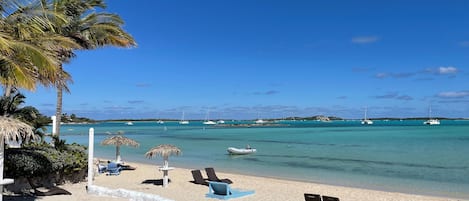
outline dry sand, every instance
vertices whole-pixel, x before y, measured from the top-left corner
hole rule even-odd
[[[299,201],[304,200],[303,193],[312,193],[337,197],[342,201],[458,201],[462,201],[462,199],[456,199],[388,192],[355,188],[328,185],[268,178],[225,173],[216,171],[219,178],[229,178],[233,181],[232,188],[236,188],[250,190],[255,190],[255,194],[244,197],[233,199],[239,201]],[[169,176],[171,181],[168,187],[164,188],[160,185],[156,185],[152,183],[148,184],[144,183],[146,181],[158,180],[162,178],[162,172],[158,171],[156,165],[131,163],[129,164],[138,168],[135,170],[130,170],[122,171],[121,175],[117,176],[107,176],[103,174],[95,176],[94,185],[112,188],[120,188],[152,194],[156,194],[162,197],[178,201],[217,200],[205,198],[205,195],[208,191],[208,187],[203,185],[199,185],[189,182],[193,180],[189,169],[177,168],[169,172]],[[73,194],[71,195],[60,195],[40,197],[35,198],[36,200],[51,201],[76,201],[80,200],[95,201],[120,201],[129,199],[92,195],[86,193],[86,182],[76,184],[68,184],[60,186]],[[35,200],[30,198],[19,198],[6,197],[5,200]],[[205,176],[205,170],[201,172]]]

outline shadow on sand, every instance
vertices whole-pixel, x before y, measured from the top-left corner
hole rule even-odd
[[[161,186],[163,185],[163,179],[159,179],[155,180],[145,180],[141,183],[144,184],[151,184]],[[171,179],[169,179],[168,181],[170,184],[171,180]]]

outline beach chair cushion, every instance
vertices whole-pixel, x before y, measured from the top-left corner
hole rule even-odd
[[[206,197],[220,199],[226,200],[227,199],[236,198],[249,195],[254,194],[255,191],[247,191],[236,189],[231,189],[229,185],[229,184],[221,182],[209,182],[209,191],[206,195]]]
[[[340,201],[339,198],[335,197],[326,196],[322,196],[323,200],[324,201]]]
[[[305,193],[304,195],[305,201],[321,201],[321,196],[318,194],[313,194]]]
[[[119,175],[121,170],[121,166],[120,168],[117,163],[111,162],[110,162],[107,167],[107,175]]]

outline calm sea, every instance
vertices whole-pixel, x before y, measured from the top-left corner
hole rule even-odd
[[[62,125],[62,137],[69,142],[75,142],[87,145],[89,127],[95,128],[95,153],[98,157],[113,158],[115,153],[115,147],[98,145],[111,132],[124,131],[126,136],[140,142],[140,148],[121,147],[122,160],[155,164],[162,164],[162,158],[146,159],[143,154],[151,148],[160,144],[174,144],[184,152],[181,156],[170,157],[170,165],[194,169],[200,169],[211,166],[220,171],[260,176],[271,177],[381,190],[469,199],[469,121],[441,121],[441,125],[433,126],[423,125],[422,121],[375,121],[373,125],[361,125],[359,121],[337,121],[328,123],[313,121],[283,121],[281,127],[244,128],[204,126],[201,122],[192,122],[188,125],[180,125],[176,122],[167,122],[160,124],[153,122],[134,122],[134,126],[127,126],[122,122],[104,123],[89,125]],[[244,147],[248,144],[257,150],[257,154],[241,156],[229,156],[226,151],[227,147]]]

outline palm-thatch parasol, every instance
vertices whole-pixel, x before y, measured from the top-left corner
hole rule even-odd
[[[4,144],[5,140],[19,142],[23,139],[22,136],[27,141],[35,138],[34,131],[33,133],[33,128],[29,125],[25,123],[18,120],[14,119],[8,117],[0,116],[0,184],[0,192],[3,192],[3,185],[10,183],[3,179],[4,159]],[[2,200],[2,196],[0,194],[0,201]]]
[[[121,163],[120,148],[121,145],[131,146],[134,147],[138,147],[139,145],[139,143],[132,139],[126,137],[122,135],[123,133],[124,132],[120,131],[116,134],[118,135],[114,135],[105,139],[100,143],[103,145],[115,145],[116,147],[116,163]]]
[[[160,156],[162,156],[164,160],[164,165],[159,169],[162,170],[164,174],[163,179],[163,187],[166,187],[168,183],[168,170],[169,170],[173,169],[169,167],[168,163],[168,159],[170,155],[180,155],[182,152],[179,148],[173,145],[169,144],[163,144],[155,147],[146,152],[145,156],[149,158]]]

